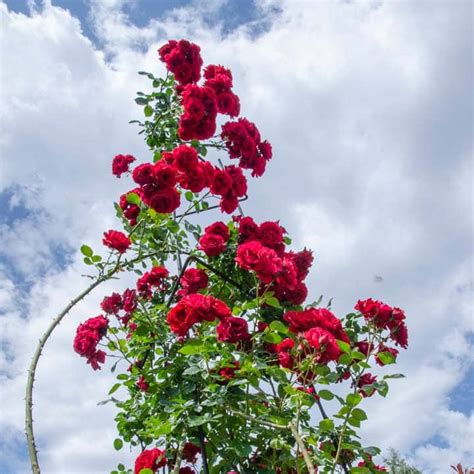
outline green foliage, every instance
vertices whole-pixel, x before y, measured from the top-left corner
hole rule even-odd
[[[389,474],[421,474],[420,470],[413,466],[408,464],[408,462],[395,450],[392,447],[389,451],[389,456],[386,458],[384,458],[384,462],[389,470]]]

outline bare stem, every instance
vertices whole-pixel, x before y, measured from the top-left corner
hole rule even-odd
[[[308,469],[309,474],[315,474],[315,471],[313,463],[311,461],[309,454],[301,437],[295,425],[291,422],[288,425],[297,443],[297,444],[301,451],[307,467]]]

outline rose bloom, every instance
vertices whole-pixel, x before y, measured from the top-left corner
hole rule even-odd
[[[151,194],[151,196],[144,197],[144,202],[150,207],[158,213],[165,214],[171,213],[179,207],[180,203],[180,195],[176,188],[170,187],[172,188],[166,188],[155,192]]]
[[[118,178],[120,178],[122,174],[129,171],[129,165],[136,160],[132,155],[116,155],[112,162],[112,173]]]
[[[260,238],[263,244],[271,248],[283,242],[283,238],[284,230],[277,222],[263,222],[259,227],[260,234]]]
[[[120,294],[114,292],[111,296],[107,297],[104,298],[100,305],[104,312],[110,314],[117,314],[118,312],[122,307],[122,298]]]
[[[156,474],[157,469],[166,466],[167,462],[167,459],[164,452],[157,448],[154,448],[149,450],[145,450],[139,454],[135,461],[135,465],[134,474],[140,474],[140,471],[147,468],[152,470]]]
[[[184,460],[193,464],[197,463],[197,455],[201,452],[201,448],[198,446],[190,442],[186,442],[183,448],[182,455],[183,460]]]
[[[110,231],[104,232],[103,243],[106,246],[112,249],[117,250],[121,255],[129,248],[131,244],[131,240],[122,232],[113,230],[108,230]]]
[[[219,341],[224,342],[231,343],[235,343],[241,341],[245,341],[250,339],[250,335],[248,332],[248,326],[247,321],[241,318],[230,316],[222,319],[217,327],[217,337]]]
[[[191,293],[195,293],[200,290],[205,288],[208,284],[209,279],[207,273],[201,269],[191,268],[187,268],[180,280],[181,285],[182,289],[178,291],[178,296],[184,296]]]
[[[221,235],[213,234],[204,234],[199,240],[199,249],[201,250],[209,257],[217,256],[218,255],[225,251],[227,247],[224,239]]]
[[[122,297],[123,304],[123,308],[127,313],[131,313],[135,310],[137,306],[136,291],[131,289],[126,289],[123,294]]]
[[[337,360],[341,352],[338,346],[335,338],[331,333],[324,329],[317,327],[305,331],[304,335],[307,340],[309,345],[317,351],[317,362],[323,364],[328,362]]]
[[[370,393],[364,389],[365,386],[370,385],[376,382],[377,378],[371,374],[369,373],[364,373],[360,378],[357,385],[361,390],[360,391],[361,395],[365,398],[366,397],[372,396],[375,392],[375,390]]]

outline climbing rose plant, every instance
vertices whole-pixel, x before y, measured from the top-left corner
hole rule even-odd
[[[121,450],[125,442],[141,450],[132,469],[135,474],[170,473],[360,473],[387,472],[371,460],[380,449],[363,445],[356,431],[368,417],[362,408],[367,397],[388,395],[388,380],[402,375],[373,376],[370,371],[373,364],[383,366],[395,364],[399,349],[408,347],[404,311],[373,299],[359,300],[349,314],[339,318],[320,300],[307,303],[308,290],[305,281],[314,260],[311,250],[291,250],[291,238],[279,221],[258,222],[241,212],[239,202],[247,198],[247,174],[260,178],[272,156],[272,147],[250,120],[240,116],[240,99],[233,91],[232,71],[220,65],[203,65],[199,47],[187,41],[170,41],[157,51],[168,72],[164,79],[142,71],[152,82],[152,93],[139,93],[135,103],[143,107],[144,120],[136,121],[154,159],[141,163],[132,155],[116,155],[112,164],[112,174],[133,180],[130,191],[119,197],[115,207],[123,230],[106,230],[102,243],[111,251],[105,260],[86,245],[81,248],[86,264],[96,268],[96,279],[105,279],[118,269],[138,275],[134,287],[104,297],[100,313],[79,325],[72,347],[96,371],[106,362],[117,376],[106,401],[118,407],[116,449]],[[193,218],[204,211],[225,214],[203,229]],[[112,472],[121,474],[132,472],[121,464]]]

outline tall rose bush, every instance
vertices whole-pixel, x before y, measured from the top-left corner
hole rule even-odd
[[[130,191],[117,198],[116,209],[122,230],[107,230],[103,243],[111,251],[105,258],[83,245],[84,262],[97,270],[97,279],[118,265],[138,276],[134,287],[106,296],[101,305],[103,313],[80,324],[72,346],[96,370],[106,363],[117,376],[104,403],[113,402],[118,408],[116,450],[126,443],[141,449],[133,468],[135,474],[170,473],[228,473],[385,472],[371,460],[380,452],[378,448],[364,446],[356,431],[368,417],[362,408],[366,398],[388,395],[388,380],[402,375],[372,375],[372,365],[385,366],[394,364],[400,349],[406,349],[408,340],[404,311],[372,299],[356,301],[353,310],[344,316],[336,315],[320,301],[307,303],[307,277],[314,260],[311,250],[292,250],[290,236],[279,221],[258,222],[240,212],[239,202],[247,198],[247,177],[260,178],[272,158],[272,148],[253,122],[240,115],[241,100],[234,92],[232,71],[220,65],[204,65],[199,46],[184,40],[167,42],[158,53],[170,73],[163,79],[146,72],[154,91],[137,95],[136,102],[143,107],[144,119],[136,121],[150,149],[151,162],[120,153],[112,161],[112,174],[130,181]],[[195,216],[206,211],[217,213],[215,222],[202,230]],[[130,472],[129,468],[119,464],[114,473]]]

